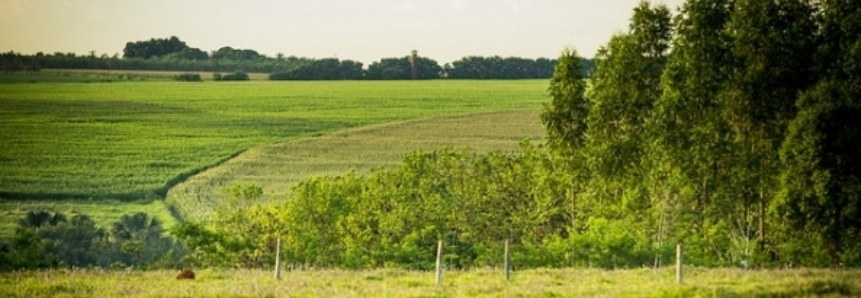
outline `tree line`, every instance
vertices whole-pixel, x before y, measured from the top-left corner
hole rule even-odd
[[[191,47],[177,37],[173,36],[169,38],[157,38],[127,43],[120,58],[118,54],[111,56],[104,54],[98,55],[93,51],[86,55],[77,55],[73,53],[62,53],[26,55],[10,51],[0,54],[0,71],[37,71],[44,68],[61,69],[151,70],[174,71],[248,72],[269,73],[272,80],[405,80],[411,78],[411,65],[409,56],[385,58],[365,66],[360,62],[348,59],[326,58],[318,59],[290,56],[279,53],[274,57],[269,57],[250,49],[238,49],[226,46],[209,53],[198,48]],[[441,66],[437,61],[426,57],[417,57],[418,79],[454,78],[459,79],[524,79],[549,78],[556,61],[545,58],[531,59],[515,57],[482,57],[470,56]],[[591,60],[583,58],[586,65],[592,65]],[[590,67],[583,71],[588,74]]]

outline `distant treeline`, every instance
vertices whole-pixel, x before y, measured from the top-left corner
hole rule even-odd
[[[409,56],[384,58],[365,67],[362,62],[332,58],[311,58],[288,56],[280,53],[272,58],[249,49],[237,49],[227,46],[208,53],[198,48],[190,47],[175,36],[165,39],[154,39],[127,43],[121,58],[118,53],[110,57],[106,54],[97,55],[94,50],[84,55],[57,52],[52,54],[38,53],[34,55],[26,55],[12,51],[0,54],[0,71],[37,71],[41,69],[94,69],[117,70],[200,71],[225,72],[241,71],[246,72],[269,73],[272,80],[356,80],[361,79],[384,80],[411,79],[411,65]],[[556,60],[544,58],[532,59],[516,57],[490,57],[471,56],[443,65],[432,59],[417,56],[418,79],[456,78],[461,79],[531,79],[551,77]],[[584,75],[588,76],[594,68],[594,60],[583,58]]]

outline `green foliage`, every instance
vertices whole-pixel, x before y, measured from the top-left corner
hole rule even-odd
[[[0,271],[65,267],[80,268],[98,266],[106,268],[110,266],[136,266],[146,268],[157,268],[174,267],[184,251],[173,243],[172,239],[164,237],[159,223],[144,213],[130,214],[123,215],[120,221],[114,223],[109,231],[96,225],[89,215],[77,214],[68,219],[61,213],[50,214],[43,211],[30,211],[21,221],[21,226],[16,229],[15,234],[6,242],[0,240]],[[64,220],[50,220],[60,218]]]
[[[171,36],[170,38],[160,39],[153,38],[148,41],[128,42],[125,46],[123,53],[123,58],[140,58],[147,59],[158,56],[162,56],[174,53],[178,53],[183,51],[189,49],[188,45],[175,36]]]
[[[262,57],[257,51],[249,49],[235,49],[229,46],[225,46],[220,48],[214,52],[211,58],[216,60],[253,61],[261,58]]]
[[[245,81],[250,80],[248,74],[242,71],[235,71],[235,72],[227,74],[221,75],[219,81]]]
[[[844,252],[857,249],[861,226],[859,219],[861,212],[861,201],[858,196],[861,191],[861,171],[858,165],[861,161],[861,123],[857,116],[861,109],[861,103],[857,102],[857,97],[845,93],[847,88],[826,81],[799,99],[800,114],[791,123],[788,135],[781,149],[783,167],[781,200],[778,211],[791,226],[802,231],[814,231],[822,238],[830,252],[833,266],[839,265]]]
[[[179,81],[194,82],[198,82],[202,81],[202,76],[198,73],[181,73],[183,74],[179,74],[174,77],[174,80]]]
[[[43,210],[39,211],[31,211],[26,213],[25,217],[20,219],[18,225],[22,228],[40,228],[43,226],[55,226],[63,222],[66,222],[67,220],[64,214],[57,212],[56,211],[53,215],[46,211]]]
[[[584,96],[586,84],[582,75],[582,67],[574,49],[566,49],[559,57],[548,91],[552,98],[550,104],[545,106],[545,110],[540,117],[547,128],[547,141],[549,146],[555,150],[569,154],[583,146],[585,138],[586,126],[586,120],[589,110],[589,100]]]
[[[242,207],[246,200],[240,199],[219,210],[212,226],[217,236],[208,235],[214,245],[228,246],[232,243],[246,243],[245,251],[227,252],[235,259],[251,260],[247,255],[250,251],[270,249],[274,237],[283,236],[285,262],[317,267],[377,268],[390,267],[426,270],[432,268],[437,240],[446,242],[444,261],[449,268],[472,268],[480,266],[498,266],[501,243],[508,238],[515,244],[513,259],[521,268],[591,264],[606,268],[643,266],[658,252],[642,234],[625,229],[626,225],[601,219],[590,219],[577,229],[573,229],[574,215],[568,190],[569,175],[554,164],[552,156],[542,148],[524,142],[518,155],[496,152],[482,154],[448,149],[407,154],[398,168],[372,170],[366,177],[351,173],[340,176],[319,177],[297,184],[284,202]],[[228,190],[236,199],[259,193],[259,188],[252,186],[236,186]]]
[[[362,63],[349,60],[339,60],[335,58],[330,58],[326,59],[317,59],[298,64],[288,69],[273,71],[269,76],[269,80],[355,80],[363,78],[363,74]]]
[[[444,66],[444,70],[446,78],[455,79],[544,79],[552,76],[556,61],[545,58],[530,59],[515,57],[508,57],[504,58],[497,56],[488,57],[474,56],[471,56],[462,58]],[[586,77],[595,67],[583,67],[583,76]],[[583,65],[590,64],[590,60],[583,58]]]
[[[365,74],[365,79],[378,80],[407,80],[411,79],[411,65],[409,56],[405,56],[400,58],[384,58],[379,61],[374,62],[369,65]],[[418,79],[439,79],[442,75],[442,67],[435,60],[420,56],[416,58],[417,76]]]

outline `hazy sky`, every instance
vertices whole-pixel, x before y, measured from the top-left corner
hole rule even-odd
[[[334,57],[357,60],[367,64],[385,57],[401,57],[415,49],[423,56],[445,63],[470,55],[490,56],[494,55],[530,58],[544,57],[555,58],[565,46],[572,46],[583,56],[593,57],[599,46],[605,44],[612,34],[626,29],[632,10],[640,0],[279,0],[0,0],[0,52],[13,51],[27,54],[60,52],[121,54],[126,42],[176,36],[191,46],[210,51],[226,46],[254,50],[270,56],[280,53],[311,58]],[[684,0],[652,1],[666,4],[674,11]]]

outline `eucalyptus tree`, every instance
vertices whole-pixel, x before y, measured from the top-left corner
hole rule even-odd
[[[588,95],[591,104],[586,122],[587,128],[585,150],[591,175],[590,189],[598,196],[612,198],[608,203],[600,205],[622,208],[604,215],[621,214],[641,214],[642,208],[649,208],[642,200],[647,198],[641,190],[646,167],[644,161],[646,139],[645,122],[651,114],[653,105],[661,93],[660,79],[665,64],[672,35],[670,10],[664,5],[651,6],[648,2],[641,2],[634,12],[628,33],[614,36],[606,46],[601,48],[596,56],[597,69],[591,78],[591,88]]]
[[[671,12],[665,5],[652,5],[643,0],[634,10],[627,33],[614,35],[607,45],[601,48],[596,55],[596,69],[591,78],[591,88],[588,93],[590,105],[586,124],[588,128],[584,151],[590,173],[588,191],[591,202],[590,213],[600,217],[623,220],[639,228],[630,229],[628,233],[639,233],[654,237],[654,241],[659,247],[661,242],[661,204],[651,202],[646,188],[649,175],[647,152],[649,142],[645,124],[651,115],[654,103],[661,95],[661,76],[665,65],[672,36]],[[653,205],[657,206],[657,216],[653,216]]]
[[[733,150],[730,156],[733,161],[725,170],[731,173],[729,187],[734,195],[727,198],[728,204],[723,204],[725,217],[731,234],[738,236],[734,242],[742,252],[742,258],[747,261],[754,236],[754,221],[758,220],[758,260],[763,261],[765,241],[766,206],[777,189],[780,165],[778,151],[789,122],[796,114],[795,104],[801,91],[812,85],[814,78],[812,74],[816,26],[813,16],[814,9],[807,0],[762,1],[758,0],[736,0],[728,29],[732,42],[732,61],[729,82],[719,98],[723,116],[730,129]],[[760,211],[755,215],[751,210]]]
[[[797,103],[798,113],[791,123],[788,132],[780,150],[782,164],[781,191],[775,208],[787,224],[794,237],[818,236],[828,251],[832,264],[836,266],[853,255],[856,262],[859,255],[859,237],[861,233],[861,153],[861,121],[858,116],[861,112],[861,58],[861,10],[861,2],[846,0],[825,0],[820,2],[819,40],[815,62],[815,68],[819,81],[812,89],[804,93]]]
[[[582,70],[581,60],[577,55],[576,50],[568,48],[563,51],[557,61],[548,91],[551,97],[551,103],[545,105],[540,117],[542,122],[546,128],[546,142],[556,161],[562,164],[563,171],[567,171],[571,175],[565,175],[571,179],[567,203],[572,227],[575,218],[579,217],[578,198],[585,180],[588,176],[585,166],[585,159],[582,150],[586,142],[587,120],[590,103],[585,95],[586,83]]]
[[[662,94],[656,102],[647,124],[650,137],[651,158],[657,161],[651,175],[657,180],[651,184],[655,192],[665,196],[670,209],[674,210],[668,229],[672,230],[678,239],[698,248],[690,251],[690,261],[697,263],[708,264],[718,262],[725,252],[716,243],[722,240],[723,232],[714,228],[721,224],[715,220],[716,204],[722,203],[719,197],[726,195],[726,190],[721,188],[729,178],[723,170],[732,162],[728,157],[731,150],[727,136],[729,128],[722,116],[717,96],[725,87],[731,72],[731,37],[726,29],[733,6],[733,0],[690,0],[681,7],[679,13],[674,19],[675,35],[662,79]]]

